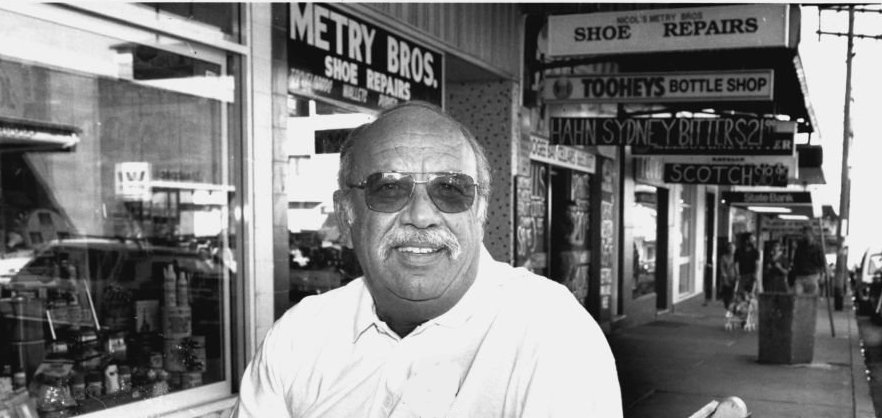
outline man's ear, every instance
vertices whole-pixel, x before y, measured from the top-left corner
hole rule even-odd
[[[333,195],[334,209],[335,216],[337,220],[339,230],[341,235],[340,240],[342,244],[347,247],[352,248],[351,231],[351,226],[354,220],[351,210],[351,206],[347,200],[348,198],[347,193],[342,190],[336,190]]]

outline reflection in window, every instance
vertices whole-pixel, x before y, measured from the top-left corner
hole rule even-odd
[[[334,212],[333,194],[337,188],[337,175],[340,164],[340,147],[352,129],[373,120],[373,115],[352,111],[322,102],[291,95],[288,101],[288,149],[289,155],[288,200],[289,255],[290,279],[289,301],[293,306],[304,297],[334,289],[361,275],[361,271],[353,251],[344,245]]]

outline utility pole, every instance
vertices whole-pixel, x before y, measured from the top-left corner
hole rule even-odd
[[[850,4],[848,12],[848,27],[846,61],[846,78],[844,111],[843,134],[842,162],[841,171],[840,214],[837,226],[837,252],[834,291],[834,305],[836,309],[841,311],[843,307],[844,290],[848,249],[845,245],[845,236],[847,235],[851,184],[849,161],[849,151],[852,140],[851,119],[852,84],[852,69],[854,41],[854,6]]]
[[[850,201],[851,183],[849,161],[849,153],[853,139],[851,124],[852,78],[852,64],[854,55],[854,38],[882,40],[882,35],[875,35],[855,34],[854,29],[855,12],[866,13],[882,13],[882,9],[878,9],[862,7],[858,9],[853,5],[847,5],[848,17],[848,33],[836,32],[817,31],[818,35],[826,35],[843,36],[847,37],[845,97],[844,111],[840,201],[839,210],[839,219],[837,225],[837,252],[834,290],[835,306],[836,310],[842,310],[847,271],[847,261],[848,249],[845,243],[845,238],[848,234],[848,224],[850,208]],[[828,8],[837,11],[842,11],[846,8],[845,4],[835,6],[819,6],[819,14],[822,9]]]

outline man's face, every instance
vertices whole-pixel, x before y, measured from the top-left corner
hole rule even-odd
[[[364,271],[367,284],[376,299],[437,304],[448,308],[454,305],[473,280],[484,229],[478,215],[480,206],[485,204],[478,196],[469,210],[458,213],[442,213],[428,196],[425,184],[417,184],[410,201],[397,213],[382,213],[368,209],[364,199],[364,190],[350,190],[349,199],[352,221],[350,230],[353,246]],[[352,150],[355,162],[349,183],[359,183],[372,173],[397,171],[422,173],[445,172],[460,172],[471,176],[477,181],[477,163],[474,153],[457,126],[443,117],[425,109],[404,108],[388,115],[368,128]],[[418,238],[420,233],[432,233],[441,239],[430,242]],[[425,180],[424,176],[416,175],[415,180]]]

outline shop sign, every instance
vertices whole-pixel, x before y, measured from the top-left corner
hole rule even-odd
[[[550,145],[548,140],[543,138],[531,135],[531,146],[530,159],[536,161],[542,162],[575,170],[590,173],[595,173],[596,157],[589,152],[572,147],[563,145]]]
[[[589,117],[585,118],[569,117],[552,117],[550,124],[550,139],[552,144],[577,146],[618,145],[630,145],[634,155],[684,154],[689,155],[714,154],[719,155],[769,155],[794,156],[794,138],[797,123],[770,119],[740,117],[726,118],[629,118],[625,119]]]
[[[391,107],[402,101],[420,100],[442,105],[443,54],[409,39],[405,39],[326,4],[310,3],[291,3],[288,48],[288,92],[310,96],[329,98],[375,109]]]
[[[752,71],[619,74],[548,77],[544,85],[543,97],[548,102],[611,103],[647,103],[693,101],[737,101],[742,100],[771,101],[773,97],[773,69]]]
[[[815,236],[819,236],[821,232],[821,228],[816,220],[794,220],[775,218],[770,218],[763,221],[762,229],[781,235],[802,235],[804,226],[811,227],[812,232]],[[824,234],[828,240],[836,241],[835,233],[836,227],[835,223],[829,223],[824,220]]]
[[[777,187],[786,187],[788,183],[788,168],[781,164],[738,164],[734,165],[726,164],[704,164],[666,163],[664,167],[663,180],[668,183],[718,185],[768,186]]]
[[[136,201],[143,202],[152,200],[151,179],[151,172],[150,163],[146,162],[122,162],[114,164],[115,195],[120,199],[124,201]]]
[[[736,164],[773,165],[782,165],[788,169],[788,175],[790,179],[797,179],[798,169],[797,158],[794,156],[772,156],[762,155],[756,156],[734,155],[666,155],[654,157],[663,164],[669,163],[702,164],[727,164],[731,165]]]
[[[789,31],[789,6],[785,4],[745,4],[732,6],[714,6],[690,8],[636,10],[581,14],[554,15],[548,17],[548,55],[553,57],[584,55],[639,53],[746,48],[781,47],[790,47]]]
[[[799,204],[812,204],[811,192],[723,192],[722,199],[728,204],[764,205]]]

